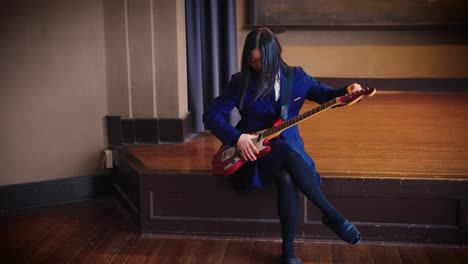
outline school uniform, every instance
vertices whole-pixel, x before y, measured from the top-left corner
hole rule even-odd
[[[231,79],[227,88],[219,97],[215,98],[203,115],[204,125],[225,145],[235,145],[238,139],[242,133],[250,133],[269,128],[280,118],[281,103],[288,74],[288,67],[280,67],[280,98],[275,98],[275,92],[273,88],[271,93],[254,101],[256,90],[256,77],[249,82],[241,115],[241,119],[235,128],[228,123],[227,118],[234,107],[239,108],[242,90],[240,73],[234,74]],[[252,162],[248,162],[235,173],[229,177],[231,182],[236,190],[246,192],[256,187],[262,187],[269,184],[283,164],[284,151],[292,150],[299,154],[312,169],[315,175],[310,175],[320,181],[320,174],[316,171],[314,162],[304,148],[304,142],[300,135],[298,127],[295,125],[281,132],[279,139],[271,141],[273,151],[264,157]],[[306,99],[321,104],[346,93],[346,88],[335,89],[319,82],[306,73],[301,67],[294,67],[288,113],[288,120],[297,116]]]

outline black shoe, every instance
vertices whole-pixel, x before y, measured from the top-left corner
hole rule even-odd
[[[300,258],[283,258],[282,256],[281,260],[281,264],[302,264],[302,262]]]
[[[329,227],[334,233],[344,241],[352,245],[357,244],[361,241],[361,235],[358,229],[351,223],[347,220],[345,220],[343,224],[336,226],[332,226],[331,224],[325,216],[323,216],[322,219],[322,223]]]

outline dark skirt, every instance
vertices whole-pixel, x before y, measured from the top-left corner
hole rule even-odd
[[[239,170],[229,177],[230,182],[236,191],[243,192],[248,192],[255,188],[268,186],[274,179],[277,173],[284,167],[287,154],[291,149],[287,142],[282,139],[276,139],[271,142],[271,152],[265,156],[253,162],[248,162],[239,169]]]

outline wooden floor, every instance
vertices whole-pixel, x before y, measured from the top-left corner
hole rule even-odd
[[[300,124],[301,133],[305,142],[306,150],[312,155],[322,176],[348,177],[411,178],[468,180],[468,112],[466,105],[468,94],[445,94],[379,93],[373,97],[365,99],[360,103],[327,111],[309,119]],[[199,171],[210,171],[210,161],[220,144],[210,133],[203,133],[181,144],[174,144],[130,147],[129,151],[148,168],[154,170]],[[307,103],[304,107],[304,111],[314,107],[314,103]]]
[[[111,197],[96,200],[43,208],[23,210],[0,215],[0,228],[1,236],[0,263],[170,263],[214,264],[219,263],[277,263],[280,246],[279,240],[242,239],[212,239],[196,237],[167,237],[152,235],[140,235],[119,206]],[[468,263],[468,248],[430,245],[376,244],[362,244],[351,246],[341,242],[297,241],[297,254],[306,263],[440,263],[446,264]]]

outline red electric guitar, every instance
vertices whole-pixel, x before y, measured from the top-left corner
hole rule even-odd
[[[254,135],[258,136],[253,143],[255,144],[259,152],[256,156],[260,158],[268,154],[272,150],[268,142],[272,139],[278,137],[281,132],[290,127],[328,109],[340,106],[351,105],[359,101],[365,96],[373,96],[376,92],[376,88],[365,88],[365,89],[333,99],[323,104],[284,122],[280,120],[277,121],[272,128],[267,129],[255,132]],[[242,167],[245,163],[249,162],[244,159],[243,155],[237,146],[232,146],[223,145],[214,156],[212,164],[213,166],[212,170],[215,175],[222,176],[230,176]]]

